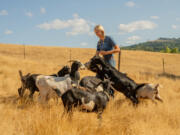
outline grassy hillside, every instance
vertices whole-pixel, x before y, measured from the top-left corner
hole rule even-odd
[[[147,52],[141,51],[122,51],[121,71],[125,72],[138,83],[146,82],[151,83],[159,83],[164,87],[160,89],[160,94],[165,102],[157,105],[153,104],[150,100],[141,100],[141,104],[136,108],[132,106],[130,102],[121,94],[117,92],[114,99],[110,101],[103,115],[103,120],[100,127],[95,113],[85,113],[75,110],[71,121],[67,117],[61,118],[63,108],[60,98],[57,106],[53,100],[46,106],[42,106],[37,103],[38,92],[35,96],[34,102],[31,102],[26,99],[22,100],[18,99],[17,89],[20,85],[20,81],[18,71],[20,68],[25,73],[32,73],[51,74],[56,72],[64,65],[68,64],[70,48],[60,47],[50,47],[26,46],[26,60],[23,56],[23,46],[19,45],[12,45],[0,44],[0,113],[1,111],[0,120],[0,129],[1,135],[55,135],[59,134],[66,135],[131,135],[177,135],[180,131],[180,79],[173,80],[169,78],[157,76],[162,72],[162,58],[165,58],[165,68],[168,73],[180,76],[180,55]],[[88,61],[94,54],[96,50],[90,49],[71,48],[72,54],[72,59],[78,59],[84,62]],[[85,70],[81,72],[81,77],[88,75],[95,75],[92,72]],[[117,55],[115,57],[117,61]]]
[[[122,47],[122,49],[129,50],[142,50],[149,51],[160,52],[160,51],[165,49],[167,47],[171,48],[169,49],[178,48],[180,51],[180,38],[160,38],[158,39],[153,41],[143,42],[145,43],[140,43],[138,44],[125,47]]]

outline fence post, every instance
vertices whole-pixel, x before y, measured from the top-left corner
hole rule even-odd
[[[165,74],[165,62],[163,57],[162,61],[163,67],[163,74]]]
[[[120,71],[120,67],[121,59],[121,50],[118,54],[118,71]]]
[[[118,70],[120,73],[120,69],[121,59],[121,49],[120,52],[118,54]],[[119,47],[120,49],[120,46]]]

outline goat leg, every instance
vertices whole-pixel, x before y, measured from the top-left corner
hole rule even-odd
[[[72,112],[73,114],[72,109],[72,104],[68,102],[64,101],[63,100],[64,111],[61,117],[61,119],[64,117],[65,113],[68,114],[68,117],[71,121],[72,116]]]
[[[68,118],[71,122],[73,114],[72,107],[71,105],[68,105],[67,110]]]
[[[129,93],[124,93],[126,97],[130,99],[131,100],[133,104],[138,104],[139,102],[137,98],[135,97],[137,96],[133,96]]]
[[[61,116],[61,118],[62,120],[65,114],[68,114],[68,119],[71,120],[72,118],[73,113],[71,109],[70,110],[66,108],[64,108],[64,110]],[[68,112],[68,110],[69,110],[69,111]]]
[[[22,94],[21,90],[22,92],[22,87],[21,87],[17,89],[19,90],[18,91],[19,97],[23,97],[22,96],[21,92]]]
[[[97,117],[97,119],[101,120],[102,118],[102,112],[98,112]]]
[[[19,96],[22,97],[23,97],[25,90],[25,89],[21,87],[21,88],[18,89]]]
[[[34,90],[30,90],[29,98],[32,99],[33,99],[33,96],[35,92]]]
[[[160,102],[164,102],[163,101],[160,97],[161,96],[156,95],[155,98],[156,99],[160,101]]]
[[[152,101],[156,106],[157,104],[157,103],[153,98]]]
[[[66,112],[66,111],[65,107],[64,110],[61,116],[61,120],[63,118]]]
[[[19,97],[22,97],[21,90],[22,92],[22,87],[18,88],[18,91]]]
[[[101,126],[102,120],[102,116],[103,110],[99,111],[98,110],[97,118],[99,121],[99,128]]]
[[[137,98],[132,97],[130,98],[134,105],[137,105],[139,102]]]

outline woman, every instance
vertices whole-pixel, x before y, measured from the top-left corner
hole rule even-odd
[[[96,55],[101,55],[103,56],[105,61],[114,67],[116,66],[113,54],[116,53],[120,52],[120,48],[119,47],[113,40],[110,36],[106,36],[104,30],[103,26],[101,25],[97,25],[96,27],[95,25],[94,31],[96,35],[99,39],[98,44],[97,42],[97,46]]]

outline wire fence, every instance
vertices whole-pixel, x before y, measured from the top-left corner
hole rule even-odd
[[[44,47],[36,46],[34,47],[30,46],[23,44],[25,45],[19,45],[18,47],[13,45],[9,46],[4,46],[0,48],[0,54],[7,55],[5,56],[17,57],[21,59],[28,60],[32,60],[40,62],[51,62],[55,64],[53,65],[57,65],[62,66],[70,63],[67,62],[70,60],[77,59],[83,61],[81,62],[86,62],[95,54],[95,50],[91,49],[87,49],[69,48],[63,47],[65,48],[57,47]],[[123,53],[116,54],[116,61],[117,69],[122,72],[125,71],[129,72],[125,69],[127,68],[130,72],[131,69],[137,68],[137,70],[132,70],[136,72],[144,70],[146,72],[151,73],[152,71],[151,67],[154,67],[159,70],[156,73],[160,76],[164,76],[172,78],[180,78],[180,72],[178,69],[178,65],[180,70],[180,62],[174,59],[177,54],[166,55],[164,54],[160,57],[155,53],[153,53],[157,55],[156,60],[153,59],[149,60],[147,59],[152,56],[150,56],[146,58],[139,58],[140,59],[139,61],[137,56],[130,56],[136,54],[136,51],[129,51],[126,55],[126,51],[124,52],[123,50]],[[143,55],[147,55],[145,51]],[[138,56],[138,52],[137,55]]]

